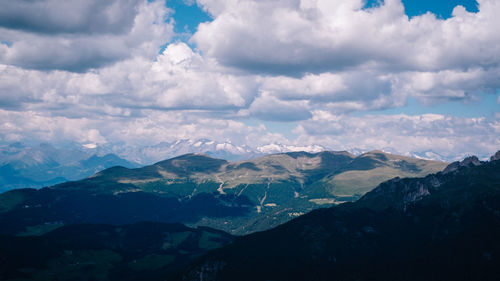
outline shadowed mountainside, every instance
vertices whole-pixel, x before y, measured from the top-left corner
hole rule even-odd
[[[208,228],[192,229],[179,224],[140,223],[129,225],[112,226],[108,225],[78,225],[64,226],[41,236],[0,236],[0,280],[7,280],[164,280],[180,269],[191,261],[207,251],[230,243],[234,237],[226,233]]]

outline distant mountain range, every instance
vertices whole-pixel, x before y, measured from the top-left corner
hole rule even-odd
[[[0,195],[0,233],[17,234],[36,228],[44,229],[47,224],[65,225],[79,223],[125,224],[142,221],[179,222],[194,226],[207,226],[223,230],[233,234],[245,234],[271,228],[317,208],[332,206],[343,202],[355,200],[384,181],[394,177],[416,177],[439,171],[446,167],[446,163],[411,158],[374,151],[357,156],[344,152],[325,152],[315,153],[297,152],[269,155],[245,161],[231,162],[201,154],[189,154],[163,161],[142,168],[132,169],[118,166],[107,169],[83,180],[64,183],[38,190],[30,189],[13,190]]]
[[[224,159],[230,161],[240,161],[253,159],[271,154],[305,151],[309,153],[318,153],[322,151],[328,151],[328,148],[319,145],[297,146],[274,143],[259,146],[237,145],[230,142],[219,142],[207,139],[183,139],[170,142],[162,142],[155,145],[133,146],[122,144],[96,144],[90,143],[86,144],[74,143],[60,144],[56,146],[48,144],[31,144],[13,143],[0,145],[0,192],[16,188],[38,188],[64,182],[82,179],[102,170],[114,166],[123,166],[129,168],[134,168],[145,165],[150,165],[157,162],[190,153],[202,153],[214,158]],[[408,152],[405,156],[427,160],[433,160],[443,162],[451,162],[463,156],[451,156],[442,155],[433,151],[421,151],[419,152]],[[347,151],[357,156],[367,152],[357,148],[352,148]],[[394,154],[398,153],[387,147],[384,152]]]
[[[278,143],[271,143],[263,145],[252,146],[248,145],[238,145],[231,142],[219,142],[207,139],[182,139],[171,142],[162,142],[155,145],[137,146],[115,145],[104,145],[96,146],[95,150],[101,154],[106,153],[113,153],[127,160],[144,165],[149,165],[167,159],[191,153],[203,153],[215,158],[219,158],[231,161],[238,161],[247,160],[271,154],[294,152],[302,152],[315,153],[332,150],[332,148],[319,145],[290,145]],[[407,152],[404,156],[415,158],[445,162],[453,162],[464,158],[468,156],[467,154],[459,155],[445,155],[435,151],[429,150],[424,151],[417,151]],[[354,148],[345,150],[354,155],[359,155],[368,152],[366,149]],[[398,154],[398,152],[390,148],[383,148],[382,151],[393,154]]]
[[[123,159],[113,154],[96,155],[82,149],[59,149],[47,144],[42,144],[32,147],[17,143],[13,144],[0,146],[0,192],[16,188],[37,188],[56,184],[72,180],[77,180],[85,178],[107,168],[119,165],[130,168],[134,168],[140,165]]]
[[[169,142],[163,142],[153,145],[131,145],[123,143],[113,143],[99,144],[89,143],[85,144],[77,143],[68,143],[55,145],[43,144],[24,144],[18,143],[4,144],[0,144],[0,152],[4,158],[3,152],[14,150],[32,150],[52,152],[56,150],[64,152],[66,159],[80,159],[83,155],[88,158],[92,155],[102,156],[108,154],[113,154],[132,163],[137,163],[141,165],[150,165],[157,162],[190,153],[203,153],[215,158],[224,159],[230,161],[238,161],[247,160],[271,154],[294,152],[300,152],[317,153],[323,151],[335,150],[335,148],[327,147],[319,145],[293,145],[277,143],[272,143],[260,145],[241,145],[233,143],[229,141],[216,141],[208,139],[180,139]],[[410,151],[405,153],[404,156],[428,160],[432,160],[444,162],[453,162],[469,156],[465,153],[461,155],[449,155],[443,154],[438,151],[426,150],[424,151]],[[352,147],[344,150],[354,155],[360,155],[369,151],[368,150],[359,148]],[[393,154],[398,154],[398,151],[390,148],[381,148],[382,151]],[[481,156],[486,159],[487,155]]]
[[[210,253],[199,261],[192,265],[179,276],[180,280],[377,280],[497,280],[500,275],[500,150],[487,162],[482,162],[475,157],[470,157],[461,162],[452,163],[444,171],[421,178],[397,178],[386,181],[354,203],[347,203],[326,209],[316,210],[273,229],[239,238],[229,245]]]
[[[95,150],[101,154],[106,153],[113,153],[127,160],[144,165],[149,165],[167,159],[191,153],[203,153],[215,158],[219,158],[231,161],[238,161],[247,160],[271,154],[294,152],[299,152],[318,153],[324,151],[338,150],[338,148],[328,147],[316,144],[310,145],[294,145],[278,143],[273,143],[257,145],[239,145],[228,141],[222,142],[206,139],[182,139],[170,142],[164,142],[154,145],[138,146],[116,145],[104,145],[96,146]],[[464,153],[457,155],[449,155],[439,151],[427,150],[421,151],[409,151],[404,153],[404,156],[415,158],[445,162],[451,162],[463,159],[471,154]],[[366,149],[352,147],[344,150],[357,156],[370,151]],[[400,154],[399,152],[389,147],[379,148],[386,153],[395,154]],[[482,159],[487,159],[488,155],[481,155]]]
[[[262,156],[271,154],[302,151],[312,153],[316,153],[327,150],[326,148],[318,145],[302,146],[296,146],[280,144],[275,143],[261,146],[251,147],[247,145],[237,145],[230,142],[219,142],[207,139],[198,139],[194,140],[188,139],[183,139],[170,142],[162,142],[156,145],[136,147],[128,146],[117,146],[108,148],[105,146],[97,148],[114,153],[132,161],[146,165],[158,162],[162,160],[192,153],[203,153],[215,158],[224,159],[230,161],[236,161],[247,160]]]

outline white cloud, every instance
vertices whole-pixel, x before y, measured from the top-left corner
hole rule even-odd
[[[278,121],[293,121],[309,119],[312,115],[309,111],[308,101],[286,101],[280,100],[264,92],[262,95],[256,98],[247,111],[245,110],[240,112],[240,114],[245,114],[245,113],[263,120]]]
[[[166,108],[205,109],[213,109],[236,108],[244,107],[248,102],[248,98],[252,96],[255,85],[254,78],[246,76],[237,76],[223,73],[213,61],[208,61],[199,55],[195,53],[184,43],[176,43],[168,46],[152,67],[150,85],[156,88],[152,91],[161,93],[156,100],[158,106]]]
[[[3,1],[0,8],[3,13],[13,13],[8,16],[0,16],[0,37],[5,44],[0,44],[0,63],[19,66],[25,68],[45,70],[66,70],[78,72],[84,72],[92,68],[99,68],[133,56],[142,56],[153,59],[156,55],[160,46],[171,39],[173,35],[173,26],[169,23],[165,23],[169,12],[161,1],[152,2],[135,0],[131,1],[118,0],[110,1],[74,1],[44,0],[28,4],[26,1],[16,2]]]
[[[205,59],[193,51],[184,43],[172,43],[153,61],[140,56],[94,71],[80,74],[61,71],[47,72],[28,70],[13,66],[3,65],[0,69],[0,94],[3,98],[0,107],[8,109],[49,111],[54,115],[71,116],[69,117],[96,115],[129,116],[140,115],[142,109],[171,110],[196,110],[235,111],[248,105],[257,91],[256,77],[245,75],[234,75],[227,73],[214,62]],[[14,91],[18,95],[10,95]]]
[[[281,135],[268,132],[264,126],[248,126],[238,121],[214,118],[197,112],[155,111],[145,112],[143,117],[127,118],[109,116],[98,118],[71,118],[60,116],[53,116],[31,111],[14,112],[0,109],[0,142],[25,141],[37,140],[43,142],[57,143],[70,141],[79,143],[83,145],[89,144],[119,144],[138,147],[157,144],[166,141],[174,141],[180,139],[210,139],[221,142],[228,141],[241,145],[249,143],[255,145],[267,144],[274,141],[281,142],[289,141]]]
[[[364,0],[341,0],[337,1],[315,0],[294,1],[290,0],[270,1],[245,0],[239,1],[228,0],[224,1],[199,0],[199,3],[216,16],[213,22],[201,24],[192,39],[207,56],[216,58],[222,63],[247,70],[281,74],[334,71],[366,65],[379,69],[418,71],[436,71],[456,68],[487,67],[499,63],[500,36],[494,27],[500,25],[500,21],[496,15],[500,12],[500,4],[493,0],[479,0],[479,13],[469,13],[462,7],[455,8],[452,18],[446,20],[438,19],[431,13],[409,19],[404,13],[404,7],[400,0],[388,0],[379,7],[363,10]]]
[[[308,74],[300,78],[296,78],[283,76],[267,77],[263,80],[260,90],[283,102],[288,101],[302,101],[302,110],[328,109],[334,112],[346,112],[362,110],[375,110],[404,104],[406,97],[403,92],[393,92],[390,77],[367,71],[348,71],[337,73]],[[256,106],[255,102],[252,106]]]
[[[32,139],[55,142],[59,140],[71,140],[84,143],[90,142],[97,143],[105,143],[106,139],[101,134],[96,121],[85,118],[72,119],[64,117],[49,117],[33,111],[16,112],[10,111],[0,110],[0,118],[2,121],[0,124],[0,131],[2,136],[2,141],[21,140],[21,139],[28,140]]]
[[[335,115],[322,111],[317,111],[311,120],[301,122],[295,131],[301,135],[297,141],[301,143],[320,143],[337,150],[357,148],[367,151],[377,149],[387,149],[399,153],[434,151],[448,157],[470,154],[479,154],[485,157],[500,148],[500,140],[498,136],[500,132],[499,121],[482,118],[466,118],[447,116],[438,114],[408,115],[404,114],[394,115],[372,115],[360,117],[356,117],[341,115]]]
[[[500,86],[500,66],[485,69],[479,68],[474,68],[463,70],[445,70],[437,72],[408,72],[394,75],[394,81],[393,88],[397,91],[416,98],[424,102],[433,103],[437,101],[460,100],[470,100],[475,98],[475,96],[485,93],[494,93]]]
[[[496,91],[499,87],[500,65],[500,35],[496,28],[500,23],[497,15],[500,11],[500,2],[491,0],[479,0],[479,13],[470,13],[460,6],[455,7],[452,18],[443,20],[430,13],[408,19],[400,0],[388,0],[378,7],[363,10],[364,0],[346,0],[330,1],[322,0],[280,1],[234,0],[219,1],[207,0],[197,1],[216,17],[214,21],[201,24],[192,39],[206,57],[215,59],[221,64],[254,73],[265,73],[267,77],[263,87],[277,98],[328,102],[337,101],[329,108],[342,111],[341,100],[347,107],[345,111],[387,108],[401,106],[409,95],[425,103],[445,102],[452,100],[472,100],[482,93]]]

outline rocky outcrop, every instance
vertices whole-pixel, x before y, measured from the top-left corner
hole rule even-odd
[[[461,161],[454,162],[449,165],[440,173],[428,175],[424,178],[416,179],[407,179],[395,178],[381,184],[372,191],[368,193],[357,202],[372,209],[377,209],[381,210],[390,207],[405,211],[410,206],[439,190],[442,185],[454,179],[457,174],[463,172],[464,168],[470,168],[483,165],[489,162],[480,161],[476,156],[470,156]],[[500,160],[500,151],[490,158],[491,162]]]
[[[491,162],[494,161],[500,160],[500,150],[498,151],[492,156],[491,156],[490,160]]]
[[[484,162],[482,162],[475,156],[470,156],[459,162],[459,161],[454,162],[447,166],[443,171],[444,174],[450,173],[455,171],[459,169],[461,167],[467,167],[478,166],[482,164]]]

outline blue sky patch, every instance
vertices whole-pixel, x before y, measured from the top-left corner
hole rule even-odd
[[[186,33],[193,34],[196,30],[199,23],[204,22],[211,21],[212,19],[209,14],[204,11],[195,3],[189,3],[189,1],[183,0],[166,0],[166,6],[174,10],[173,17],[175,21],[174,31],[179,34]]]
[[[472,12],[478,12],[478,3],[474,0],[408,0],[402,0],[405,7],[406,14],[410,17],[416,16],[424,14],[429,11],[435,14],[440,18],[446,19],[450,18],[453,10],[457,5],[461,5],[465,7],[467,11]],[[366,7],[368,8],[378,6],[382,0],[367,0]]]
[[[447,115],[466,118],[488,117],[492,118],[496,113],[500,111],[500,106],[497,102],[497,100],[500,96],[500,90],[495,94],[488,94],[482,95],[478,101],[465,102],[459,101],[451,101],[443,103],[439,103],[432,105],[423,105],[413,98],[409,98],[406,105],[402,107],[376,111],[358,112],[354,114],[355,116],[378,115],[384,115],[403,114],[410,115],[433,114]]]

